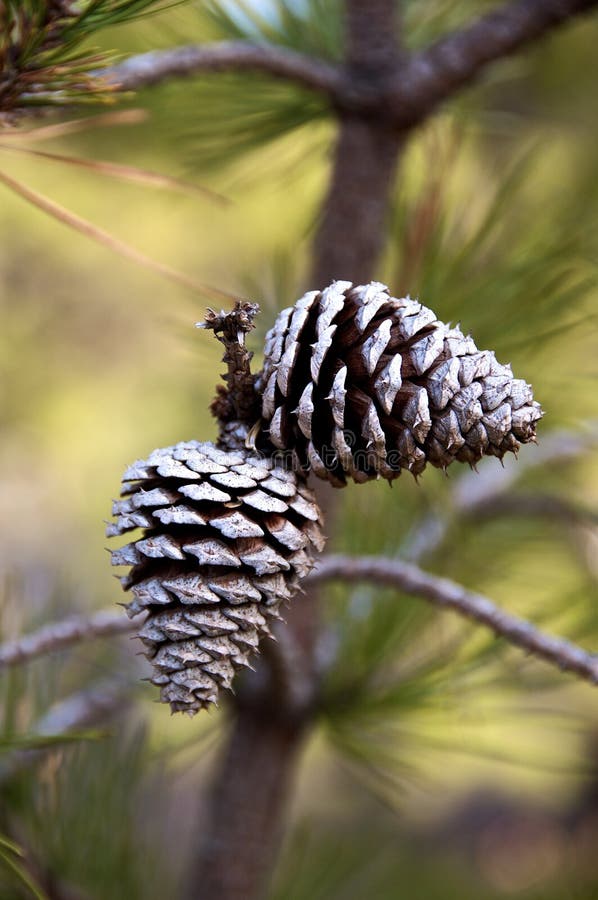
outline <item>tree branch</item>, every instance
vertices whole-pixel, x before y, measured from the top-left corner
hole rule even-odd
[[[305,718],[313,708],[315,698],[319,688],[318,679],[314,675],[312,660],[307,659],[295,635],[285,622],[280,622],[274,631],[274,640],[263,641],[260,647],[260,651],[268,666],[267,676],[270,680],[272,689],[275,693],[277,702],[286,709],[290,718]],[[251,680],[246,678],[243,688],[250,687]]]
[[[412,57],[409,62],[396,73],[393,84],[389,89],[387,101],[390,113],[406,126],[413,125],[427,117],[433,108],[479,76],[489,64],[516,51],[578,15],[598,6],[598,0],[514,0],[484,15],[455,33],[447,35]]]
[[[265,74],[291,81],[304,87],[329,96],[335,96],[340,89],[342,78],[341,71],[334,65],[307,57],[293,51],[272,46],[257,45],[244,41],[223,41],[205,45],[189,45],[161,51],[154,51],[134,56],[98,74],[121,90],[133,90],[157,84],[175,77],[187,77],[203,73],[212,73],[230,71],[248,71]]]
[[[276,682],[282,674],[270,668],[270,683],[257,698],[238,693],[233,728],[221,769],[214,784],[209,816],[198,843],[197,862],[188,887],[189,899],[217,897],[221,900],[253,900],[262,897],[281,837],[289,791],[305,736],[312,723],[311,706],[298,711],[289,710],[276,696]],[[310,287],[324,287],[332,277],[367,280],[372,272],[383,243],[386,211],[402,138],[372,115],[367,122],[342,112],[338,139],[324,211],[314,244]],[[347,52],[344,65],[326,82],[337,90],[339,84],[352,79],[365,86],[375,65],[389,63],[390,67],[400,58],[396,31],[396,0],[374,0],[366,5],[361,0],[345,0]],[[282,647],[277,662],[284,666],[302,664],[309,699],[319,665],[319,591],[311,590],[288,610],[287,629],[292,645]],[[363,23],[365,6],[371,12],[366,27]],[[290,648],[292,658],[282,658]]]
[[[425,572],[418,567],[398,559],[387,559],[379,557],[352,557],[341,555],[332,555],[322,559],[317,569],[307,579],[312,582],[336,579],[347,581],[365,580],[392,587],[418,597],[422,597],[435,605],[449,609],[490,628],[497,634],[513,644],[563,670],[568,671],[594,684],[598,684],[598,655],[590,653],[568,641],[543,633],[530,623],[498,607],[484,596],[471,592],[454,582]]]
[[[80,616],[73,617],[47,625],[34,632],[5,643],[0,646],[0,670],[30,661],[40,656],[59,651],[83,641],[121,634],[129,634],[139,629],[140,621],[131,622],[122,611],[109,609],[100,611],[88,617]]]
[[[261,401],[255,387],[255,378],[251,371],[252,352],[246,348],[246,335],[255,328],[254,319],[259,311],[259,305],[245,300],[238,300],[233,310],[219,313],[208,307],[204,322],[197,323],[199,327],[212,331],[225,348],[223,360],[227,365],[227,373],[223,376],[226,386],[218,385],[210,409],[219,424],[219,444],[230,449],[236,449],[244,446],[248,430],[260,417]]]
[[[345,9],[346,55],[346,65],[352,73],[353,77],[375,82],[384,80],[389,72],[395,70],[401,57],[399,18],[399,4],[394,0],[368,0],[367,4],[360,0],[346,0]]]
[[[292,790],[298,760],[306,736],[305,723],[280,718],[275,703],[269,707],[260,704],[237,707],[231,730],[206,805],[205,820],[200,823],[201,840],[197,856],[193,862],[188,885],[182,896],[191,900],[247,900],[266,896],[266,886],[283,837],[286,810]],[[237,854],[231,854],[231,849],[242,848]]]
[[[425,119],[436,106],[472,82],[492,63],[515,52],[577,16],[598,7],[598,0],[514,0],[480,17],[460,30],[448,35],[407,59],[397,42],[389,53],[398,25],[396,4],[391,10],[388,0],[379,0],[366,4],[350,0],[347,4],[348,50],[345,68],[283,48],[253,44],[247,41],[225,41],[203,45],[191,45],[136,55],[97,74],[120,90],[133,90],[160,83],[173,78],[228,71],[251,71],[284,79],[327,96],[338,108],[357,115],[377,113],[390,126],[407,130]],[[384,38],[377,22],[394,18]]]

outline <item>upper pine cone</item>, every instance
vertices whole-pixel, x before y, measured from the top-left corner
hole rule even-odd
[[[428,463],[445,469],[454,459],[474,464],[484,455],[502,456],[535,438],[535,424],[543,414],[526,382],[514,378],[510,366],[499,365],[492,351],[479,351],[471,337],[439,321],[431,310],[410,298],[391,298],[385,285],[375,282],[354,287],[349,281],[337,281],[322,291],[307,292],[293,307],[283,310],[266,337],[264,366],[256,384],[263,393],[263,427],[275,448],[294,449],[301,465],[340,487],[349,477],[360,483],[378,477],[395,479],[404,467],[417,476]]]
[[[154,451],[147,460],[134,463],[125,473],[122,493],[125,499],[114,502],[113,513],[118,520],[107,528],[107,536],[117,536],[143,527],[144,535],[112,553],[112,564],[131,566],[130,574],[122,579],[125,589],[130,589],[135,598],[127,605],[127,614],[149,613],[139,632],[155,671],[151,682],[161,687],[161,697],[175,711],[195,712],[216,700],[220,687],[229,688],[236,669],[248,665],[248,657],[256,651],[261,637],[269,634],[268,621],[276,617],[280,603],[288,600],[312,565],[312,549],[323,549],[319,510],[312,494],[295,473],[246,451],[224,451],[209,443],[189,442]]]

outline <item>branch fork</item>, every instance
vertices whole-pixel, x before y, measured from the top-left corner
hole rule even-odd
[[[389,15],[384,0],[366,4],[348,4],[348,25],[351,35],[346,66],[313,59],[300,53],[273,46],[253,44],[248,41],[226,41],[204,45],[191,45],[134,56],[102,73],[117,90],[135,90],[173,78],[222,71],[249,71],[283,79],[325,96],[337,110],[368,116],[375,114],[396,127],[406,130],[421,122],[441,103],[475,80],[490,64],[515,52],[577,16],[596,8],[598,0],[512,0],[475,19],[461,29],[447,35],[416,53],[408,55],[401,51],[392,58],[387,55],[388,43],[374,46],[368,35],[374,33],[377,20]],[[363,77],[373,53],[376,59],[375,72],[383,72],[383,77],[372,79]]]

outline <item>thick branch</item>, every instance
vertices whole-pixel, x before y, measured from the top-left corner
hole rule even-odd
[[[122,611],[110,609],[100,611],[88,617],[77,616],[47,625],[32,633],[0,645],[0,669],[28,662],[43,655],[62,650],[81,642],[97,638],[130,633],[139,629],[140,624],[137,620],[134,624]]]
[[[331,96],[338,92],[342,75],[336,67],[323,61],[315,60],[290,50],[264,45],[256,45],[243,41],[231,41],[202,45],[189,45],[161,51],[154,51],[134,56],[100,73],[102,78],[106,78],[123,90],[134,90],[178,77],[186,77],[199,74],[232,71],[250,71],[288,80],[307,88]]]
[[[261,897],[280,842],[289,788],[310,718],[309,706],[302,717],[289,720],[286,702],[276,698],[274,679],[281,680],[274,666],[270,671],[271,688],[255,698],[239,692],[233,732],[219,777],[215,784],[209,819],[198,848],[198,864],[193,872],[188,897],[217,897],[222,900],[251,900]],[[373,117],[365,123],[352,116],[342,117],[334,166],[324,212],[314,247],[313,276],[310,287],[323,287],[332,277],[366,279],[373,271],[383,239],[388,197],[402,138]],[[359,38],[356,30],[363,27],[358,8],[365,6],[360,0],[347,0],[347,66],[332,78],[333,85],[350,73],[362,83],[367,82],[366,70],[374,68],[383,57],[392,62],[398,55],[394,25],[397,0],[374,0],[366,34]],[[319,626],[317,591],[312,590],[290,609],[287,624],[295,662],[298,654],[309,683],[310,673],[316,674]],[[368,63],[369,51],[377,61],[371,67]]]
[[[543,36],[553,29],[574,17],[598,6],[598,0],[515,0],[484,15],[455,33],[446,36],[411,58],[408,64],[397,73],[388,97],[389,112],[408,126],[426,118],[433,108],[479,76],[489,64],[514,52]]]
[[[397,128],[408,129],[425,119],[436,106],[472,82],[492,63],[515,52],[577,16],[597,7],[598,0],[514,0],[480,17],[460,30],[448,35],[406,60],[396,41],[397,5],[389,0],[376,0],[367,4],[351,0],[347,4],[347,68],[311,58],[287,49],[241,41],[227,41],[204,45],[191,45],[134,56],[98,74],[122,90],[134,90],[174,78],[226,71],[250,71],[284,79],[327,96],[341,110],[359,115],[375,113]],[[378,24],[384,20],[388,23],[385,35]],[[394,41],[393,53],[388,49]]]
[[[309,576],[310,581],[337,579],[353,582],[360,579],[386,585],[427,600],[435,605],[449,609],[488,627],[511,643],[563,670],[568,671],[594,684],[598,684],[598,655],[590,653],[570,642],[541,632],[529,622],[511,614],[498,607],[484,596],[471,592],[452,581],[429,574],[415,566],[397,559],[388,559],[377,557],[351,557],[340,555],[333,555],[323,559],[316,571]]]
[[[387,127],[357,115],[344,115],[341,120],[328,195],[325,201],[315,245],[310,287],[322,289],[333,280],[345,279],[364,284],[371,279],[384,244],[390,195],[404,138],[394,127]]]
[[[354,76],[376,81],[382,81],[390,70],[395,69],[400,57],[399,42],[399,4],[394,0],[370,0],[366,3],[361,0],[347,0],[345,13],[346,25],[346,63]]]

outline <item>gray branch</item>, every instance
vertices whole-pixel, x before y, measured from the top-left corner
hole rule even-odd
[[[358,8],[364,4],[349,5],[349,11],[357,23],[366,23],[349,47],[354,56],[360,60],[362,42],[371,55],[367,66],[373,78],[364,78],[358,67],[335,65],[288,49],[242,41],[225,41],[203,45],[191,45],[136,55],[98,74],[112,83],[120,90],[133,90],[157,84],[169,79],[206,73],[251,71],[287,80],[327,96],[338,107],[358,113],[376,111],[391,125],[409,128],[426,118],[436,106],[472,82],[492,63],[519,50],[575,17],[598,7],[598,0],[514,0],[478,18],[468,25],[409,57],[399,54],[394,60],[388,56],[386,45],[373,46],[369,38],[369,4],[367,14]],[[373,11],[385,10],[387,0],[376,0]],[[373,60],[384,64],[374,66]]]
[[[131,633],[140,627],[141,621],[133,622],[121,611],[109,609],[100,611],[88,617],[76,616],[47,625],[32,633],[0,645],[0,669],[28,662],[40,656],[59,651],[83,641],[103,637]]]
[[[162,51],[154,51],[134,56],[98,74],[107,79],[121,90],[133,90],[157,84],[170,79],[206,73],[252,71],[288,80],[320,93],[333,96],[338,93],[342,79],[340,71],[336,66],[306,57],[291,50],[241,41],[223,41],[211,44],[183,46]]]
[[[594,684],[598,684],[598,655],[587,652],[575,644],[542,632],[530,623],[498,607],[484,596],[469,591],[457,583],[425,572],[418,567],[398,559],[387,559],[379,557],[352,557],[341,555],[332,555],[323,559],[316,570],[308,578],[311,582],[335,579],[352,582],[364,580],[392,587],[414,596],[424,598],[437,606],[452,610],[489,628],[509,642],[563,670],[568,671]]]
[[[573,18],[598,6],[598,0],[516,0],[498,7],[457,31],[442,38],[414,56],[397,74],[388,94],[389,111],[406,125],[412,125],[424,119],[435,106],[475,80],[491,63],[515,52]]]
[[[389,586],[429,601],[435,605],[449,609],[490,628],[509,642],[563,670],[568,671],[594,684],[598,683],[598,655],[591,653],[568,641],[544,633],[528,622],[500,608],[487,598],[471,591],[452,581],[427,573],[417,566],[399,559],[389,559],[381,557],[353,557],[338,554],[325,557],[319,562],[317,569],[307,577],[306,582],[312,584],[335,579],[346,581],[364,580]],[[0,647],[0,665],[13,665],[79,642],[102,636],[133,632],[139,625],[129,621],[122,614],[104,611],[86,619],[80,617],[49,625],[39,631]]]

